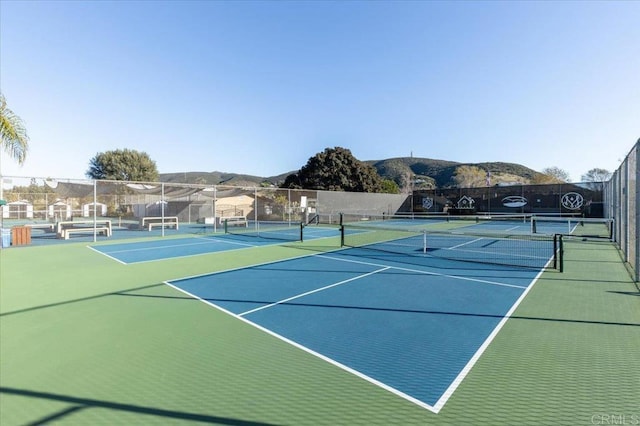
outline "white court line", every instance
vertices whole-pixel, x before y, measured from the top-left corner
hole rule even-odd
[[[456,249],[463,246],[477,242],[482,240],[485,239],[481,237],[464,243],[462,243],[451,247],[445,248],[449,250]]]
[[[95,252],[105,256],[112,260],[113,260],[124,265],[128,265],[128,263],[122,261],[106,253],[102,252],[91,246],[85,246],[88,248],[94,251]]]
[[[265,309],[297,299],[318,292],[347,283],[353,281],[364,278],[371,275],[390,269],[390,267],[385,267],[377,270],[329,285],[296,295],[276,302],[260,307],[238,314],[239,316],[243,316]]]
[[[419,406],[437,414],[439,410],[437,410],[432,406],[418,399],[365,374],[311,349],[247,319],[231,312],[215,304],[201,298],[166,281],[164,283],[178,291],[204,303],[229,315],[267,334],[293,346],[328,363],[392,393]]]
[[[379,267],[380,269],[351,279],[305,293],[308,294],[386,270],[393,269],[436,276],[501,286],[518,288],[524,290],[520,296],[463,368],[435,404],[431,405],[337,361],[298,343],[258,324],[253,322],[242,316],[256,311],[256,309],[240,314],[236,314],[208,301],[201,298],[166,281],[164,283],[177,290],[212,307],[236,318],[274,337],[306,352],[335,366],[394,394],[433,413],[438,414],[492,341],[544,271],[540,271],[528,286],[522,286],[432,272],[408,268],[394,267],[378,263],[339,258],[325,254],[313,254],[248,266],[172,280],[179,281],[191,278],[216,274],[276,263],[316,256],[323,258],[344,262],[348,262]],[[303,296],[299,295],[285,300],[291,299]],[[283,300],[275,303],[284,303]]]
[[[236,245],[248,247],[260,247],[260,245],[255,245],[248,243],[238,241],[234,241],[221,239],[215,238],[209,238],[209,240],[233,245]]]
[[[177,248],[184,247],[201,245],[205,245],[218,242],[248,246],[254,247],[255,246],[246,243],[230,242],[213,238],[204,239],[206,238],[199,237],[198,239],[203,241],[189,243],[171,244],[148,247],[134,248],[128,248],[120,250],[116,250],[109,253],[111,254],[118,253],[126,253],[133,252],[146,251],[169,248]],[[123,243],[126,244],[138,244],[136,243]]]
[[[251,248],[258,247],[262,247],[262,245],[252,245],[252,244],[213,238],[195,237],[197,239],[206,240],[202,242],[183,244],[176,244],[139,248],[116,250],[109,253],[103,252],[91,246],[86,246],[96,252],[124,265],[134,264],[138,264],[175,259],[198,256],[222,252],[227,252]],[[170,248],[177,248],[190,246],[211,244],[212,243],[223,243],[240,246],[241,247],[233,250],[209,251],[201,253],[183,255],[179,255],[154,259],[143,260],[132,262],[125,262],[111,255],[114,254],[140,252],[159,249]],[[132,242],[130,243],[119,243],[122,244],[129,244],[134,245],[140,242]],[[105,247],[105,245],[101,245],[100,247]]]
[[[531,282],[531,283],[524,291],[501,320],[463,368],[439,399],[433,407],[433,411],[437,414],[444,406],[448,400],[459,386],[475,364],[494,339],[523,300],[536,283],[543,272],[542,269]]]

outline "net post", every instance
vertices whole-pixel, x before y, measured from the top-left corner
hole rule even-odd
[[[224,233],[227,234],[228,232],[228,219],[225,219],[224,222]]]
[[[423,253],[426,254],[427,252],[427,234],[426,230],[424,230],[422,231],[423,235]]]
[[[558,269],[558,234],[554,234],[553,237],[553,267],[554,269]]]
[[[300,242],[303,242],[303,235],[304,223],[302,222],[300,222],[300,233],[299,238]]]
[[[340,227],[340,247],[344,247],[345,245],[345,228],[343,224],[341,224]]]
[[[558,237],[559,247],[558,251],[559,257],[559,271],[562,273],[564,270],[564,254],[563,239],[563,235],[560,234]]]
[[[614,219],[610,219],[608,222],[608,228],[609,236],[609,240],[613,242],[614,240]]]

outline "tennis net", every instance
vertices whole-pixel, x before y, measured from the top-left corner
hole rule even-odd
[[[369,226],[361,224],[343,224],[341,228],[341,246],[346,247],[354,247],[394,253],[412,257],[442,258],[459,261],[489,264],[495,264],[537,269],[557,269],[562,271],[562,258],[563,248],[561,235],[470,232],[459,230],[449,230],[445,231],[404,228],[385,228],[378,226]]]
[[[531,214],[518,214],[496,213],[485,213],[487,214],[465,215],[450,216],[448,220],[450,222],[485,224],[495,224],[499,225],[510,224],[528,224],[531,218]]]
[[[255,221],[249,220],[241,223],[232,224],[226,221],[224,228],[226,234],[236,235],[240,236],[261,238],[288,241],[303,241],[303,223],[290,221]]]
[[[571,217],[533,216],[531,219],[531,229],[533,233],[553,233],[562,234],[566,236],[573,236],[588,239],[604,239],[613,240],[613,226],[614,220],[609,218],[593,218]]]

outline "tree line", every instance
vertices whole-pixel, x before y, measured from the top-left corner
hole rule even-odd
[[[390,193],[411,192],[414,186],[415,175],[401,176],[402,183],[380,176],[375,167],[354,157],[350,150],[342,147],[327,148],[309,158],[306,164],[296,172],[286,177],[280,188],[379,193]],[[100,153],[90,160],[90,166],[86,174],[87,178],[96,179],[121,180],[155,182],[159,175],[155,163],[146,153],[127,149]],[[499,182],[494,181],[490,171],[474,165],[459,165],[456,169],[453,179],[455,187],[464,188],[490,186]],[[568,173],[557,167],[549,167],[528,180],[519,176],[510,176],[509,183],[532,184],[548,184],[569,182]],[[605,169],[595,168],[582,176],[582,182],[598,182],[608,180],[612,174]]]
[[[349,149],[341,147],[326,148],[309,159],[306,164],[295,173],[289,175],[279,187],[283,188],[357,192],[390,193],[411,192],[416,177],[403,175],[400,185],[396,181],[381,177],[373,166],[355,158]],[[160,178],[156,164],[147,153],[129,149],[123,149],[98,153],[90,159],[86,177],[99,180],[117,180],[155,182]],[[29,139],[23,120],[8,108],[4,96],[0,93],[0,137],[3,150],[13,159],[20,164],[25,163],[29,147]],[[471,165],[459,165],[452,179],[457,187],[467,187],[490,186],[492,177],[490,171]],[[569,173],[557,167],[550,167],[543,170],[527,183],[540,184],[569,182]],[[612,175],[607,169],[595,168],[582,175],[582,182],[607,181]]]

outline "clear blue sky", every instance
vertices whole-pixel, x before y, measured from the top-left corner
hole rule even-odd
[[[574,182],[593,167],[615,170],[640,136],[640,1],[497,1],[493,2],[381,1],[161,1],[0,1],[0,88],[11,109],[25,121],[31,141],[27,162],[20,168],[3,153],[1,166],[3,175],[84,178],[90,158],[103,151],[126,148],[147,152],[161,172],[218,171],[242,173],[266,177],[299,169],[309,158],[327,147],[347,147],[360,161],[409,156],[465,162],[501,161],[519,163],[536,170],[554,166],[567,171]]]

